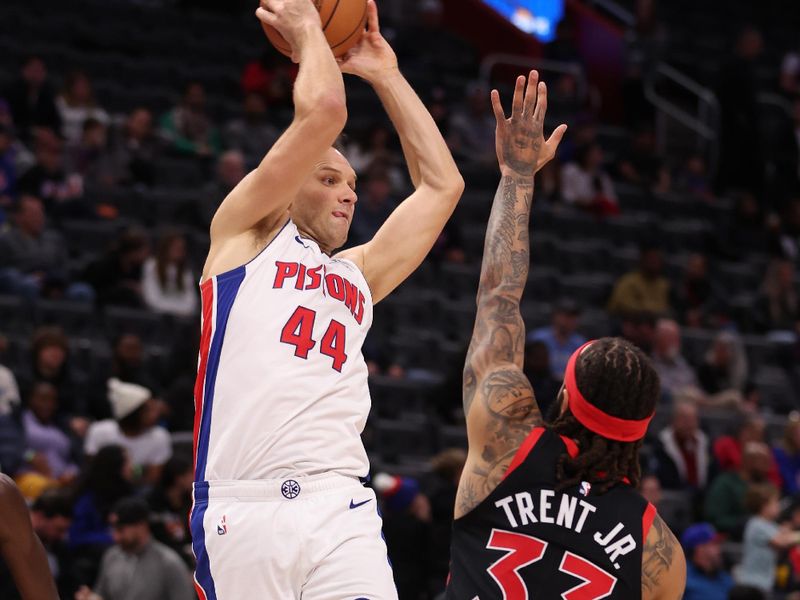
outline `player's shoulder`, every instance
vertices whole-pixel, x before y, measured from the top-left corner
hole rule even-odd
[[[681,598],[685,588],[686,576],[686,562],[683,550],[678,540],[660,515],[656,514],[646,538],[642,554],[642,600],[671,600],[675,598]]]

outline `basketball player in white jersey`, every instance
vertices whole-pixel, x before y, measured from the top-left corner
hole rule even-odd
[[[368,3],[368,33],[338,65],[322,32],[319,15],[310,0],[262,0],[256,16],[286,37],[300,66],[294,92],[295,114],[293,122],[261,162],[222,203],[211,224],[211,244],[202,279],[202,339],[196,388],[194,507],[191,516],[198,594],[206,600],[325,600],[397,598],[373,492],[358,480],[369,473],[368,459],[360,438],[370,407],[366,366],[360,350],[372,320],[373,307],[414,271],[428,253],[454,209],[464,188],[460,174],[431,116],[398,69],[395,54],[380,33],[376,5]],[[358,75],[373,86],[398,131],[415,189],[367,244],[336,254],[346,240],[356,206],[355,173],[344,156],[332,148],[347,119],[342,72]]]

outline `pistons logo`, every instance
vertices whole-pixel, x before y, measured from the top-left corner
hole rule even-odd
[[[590,483],[585,481],[582,481],[580,485],[579,492],[583,497],[588,496],[590,492],[592,487]]]
[[[227,534],[228,529],[227,528],[226,517],[224,514],[217,525],[217,533],[221,536]]]
[[[296,481],[292,480],[286,480],[281,487],[281,492],[284,497],[288,499],[292,499],[296,498],[299,494],[301,490],[300,486]]]

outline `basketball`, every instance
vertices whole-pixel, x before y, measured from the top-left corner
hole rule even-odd
[[[315,6],[320,13],[322,28],[328,42],[335,56],[340,57],[357,44],[365,30],[367,15],[367,0],[313,0]],[[291,56],[291,46],[276,29],[262,22],[262,26],[271,43],[282,53],[287,56]]]

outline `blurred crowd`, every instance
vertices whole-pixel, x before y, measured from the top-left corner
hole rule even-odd
[[[62,598],[117,600],[193,599],[190,572],[193,562],[186,516],[191,506],[193,389],[198,339],[198,280],[208,226],[218,204],[268,150],[291,118],[291,88],[298,69],[271,51],[231,69],[241,69],[238,112],[219,120],[200,81],[187,82],[172,107],[161,114],[144,105],[122,114],[106,108],[91,76],[79,67],[52,73],[43,55],[26,56],[9,86],[0,91],[0,298],[22,298],[24,305],[75,307],[76,314],[102,315],[115,307],[155,314],[171,325],[170,339],[156,351],[147,344],[152,332],[124,326],[110,340],[110,360],[96,362],[61,322],[32,327],[11,313],[0,314],[0,470],[13,476],[30,503],[33,525],[45,546]],[[571,124],[557,158],[538,176],[536,204],[591,216],[599,226],[621,223],[632,210],[619,190],[635,189],[654,198],[680,197],[685,204],[714,207],[731,201],[733,208],[697,252],[673,253],[656,237],[641,243],[636,267],[616,279],[603,301],[592,307],[566,296],[551,304],[551,322],[528,332],[525,368],[545,415],[555,401],[568,357],[591,335],[622,335],[650,354],[662,380],[663,399],[642,453],[642,491],[680,536],[690,565],[687,599],[767,598],[800,590],[800,412],[800,302],[796,272],[800,248],[800,47],[786,51],[773,86],[792,109],[769,154],[758,144],[755,70],[764,48],[763,36],[753,25],[740,28],[714,86],[721,106],[721,157],[716,174],[703,154],[665,155],[658,147],[654,114],[644,98],[644,76],[669,43],[669,27],[653,20],[653,2],[637,2],[639,22],[630,38],[623,94],[625,125],[611,144],[594,95],[583,95],[573,74],[551,75],[551,119]],[[403,66],[407,67],[469,181],[486,190],[487,207],[495,175],[494,118],[472,45],[444,28],[439,0],[421,0],[415,19],[386,27]],[[433,598],[444,589],[455,491],[466,454],[454,447],[440,453],[411,473],[375,473],[372,481],[382,500],[386,539],[402,600]],[[359,175],[359,202],[348,245],[369,240],[409,189],[400,146],[390,125],[372,115],[360,115],[347,133],[345,154]],[[157,227],[128,219],[118,191],[154,196],[184,187],[193,195]],[[470,224],[458,213],[443,233],[427,263],[435,265],[476,265],[466,232]],[[433,401],[443,423],[464,424],[460,408],[460,362],[426,365],[443,378]],[[371,374],[401,381],[420,376],[374,335],[364,348]],[[714,270],[719,260],[745,261],[752,255],[767,257],[756,289],[731,289]],[[563,21],[557,40],[544,48],[544,57],[584,68],[571,21]],[[767,403],[745,335],[759,335],[768,362],[783,384]],[[85,245],[76,223],[116,227],[108,247]],[[458,94],[437,83],[455,69],[472,81]],[[685,331],[712,331],[704,347],[684,350]],[[17,598],[7,573],[1,572],[0,598]],[[749,292],[751,301],[744,307],[733,301],[738,292]],[[605,316],[587,328],[586,312]]]

